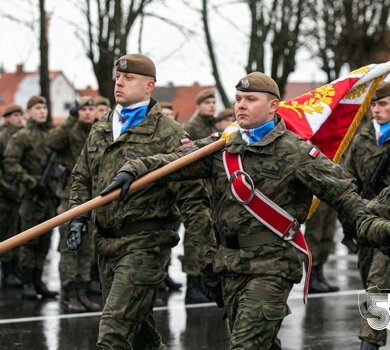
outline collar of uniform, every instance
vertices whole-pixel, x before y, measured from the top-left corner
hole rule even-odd
[[[90,124],[84,123],[79,120],[78,120],[75,125],[75,128],[82,131],[88,131],[88,133],[91,129],[93,124]]]
[[[17,127],[11,124],[7,124],[5,127],[5,130],[8,132],[6,133],[13,134],[19,130],[20,129],[22,128],[18,127]]]
[[[274,121],[275,125],[274,129],[270,132],[263,138],[259,141],[250,145],[246,145],[238,131],[233,138],[228,142],[226,148],[229,148],[229,152],[232,150],[228,147],[233,145],[232,149],[236,149],[237,151],[231,153],[242,153],[240,148],[244,147],[247,150],[256,153],[261,153],[272,154],[274,149],[274,140],[284,134],[287,130],[284,120],[276,116],[275,115]]]

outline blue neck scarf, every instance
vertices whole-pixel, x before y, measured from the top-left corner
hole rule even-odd
[[[271,120],[258,127],[251,129],[243,129],[240,127],[239,129],[243,140],[249,145],[259,141],[271,131],[275,126],[274,122],[275,121]]]
[[[148,106],[147,104],[135,108],[127,107],[122,108],[120,114],[123,119],[123,124],[121,129],[120,134],[121,135],[125,132],[131,127],[138,125],[145,118]]]
[[[377,145],[378,147],[383,145],[390,137],[390,122],[383,124],[379,124],[375,119],[373,122],[376,133],[376,137]]]

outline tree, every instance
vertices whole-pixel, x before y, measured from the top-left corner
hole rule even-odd
[[[274,78],[279,87],[281,95],[283,95],[285,85],[290,74],[294,71],[296,63],[296,52],[301,46],[301,30],[307,10],[307,0],[276,0],[272,1],[258,0],[245,0],[249,8],[251,24],[250,31],[250,39],[246,69],[247,73],[254,71],[266,72],[266,66],[265,61],[267,46],[270,45],[271,65],[270,75]]]
[[[46,98],[49,114],[48,112],[48,123],[51,123],[52,118],[51,113],[51,107],[50,84],[49,61],[49,48],[48,37],[49,17],[45,9],[45,0],[39,0],[40,26],[40,38],[39,42],[40,54],[40,69],[39,67],[40,75],[40,85],[41,95]]]
[[[296,62],[296,52],[302,46],[301,39],[301,31],[307,11],[308,0],[244,0],[242,1],[234,1],[230,4],[242,3],[248,6],[249,14],[250,31],[247,35],[249,39],[248,54],[245,69],[247,73],[255,71],[259,71],[267,73],[274,78],[280,89],[281,95],[283,95],[285,85],[290,74],[294,71]],[[212,67],[212,72],[216,82],[216,86],[226,106],[224,98],[225,92],[219,77],[217,62],[214,51],[208,24],[207,7],[207,0],[203,0],[202,17],[208,51]],[[270,71],[267,72],[267,63],[270,63]],[[266,57],[270,57],[270,62],[266,62]]]
[[[96,76],[99,88],[99,93],[103,96],[109,97],[114,104],[113,92],[114,86],[113,74],[115,61],[121,56],[127,54],[127,43],[130,32],[133,27],[135,22],[143,13],[146,7],[151,4],[154,0],[131,0],[129,4],[125,4],[120,0],[86,0],[85,8],[83,10],[87,23],[88,33],[87,55],[91,62]]]
[[[380,1],[372,0],[329,0],[325,1],[315,1],[312,6],[312,10],[313,27],[310,33],[314,39],[312,47],[316,48],[316,54],[320,59],[322,63],[322,68],[327,75],[329,81],[335,80],[340,75],[340,71],[344,64],[348,64],[351,70],[364,66],[375,61],[375,53],[383,47],[386,35],[389,35],[389,26],[390,0],[384,0]]]

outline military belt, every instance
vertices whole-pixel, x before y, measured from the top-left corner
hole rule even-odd
[[[104,228],[97,226],[97,230],[99,234],[107,238],[116,238],[129,235],[136,234],[143,231],[156,231],[167,229],[169,229],[171,225],[171,220],[154,218],[155,219],[149,219],[133,222],[125,222],[122,226],[122,228]]]
[[[232,235],[220,235],[220,240],[221,244],[227,248],[232,249],[237,249],[274,243],[280,243],[284,240],[273,234],[271,235],[266,232],[261,232],[263,233],[258,233],[246,235],[240,235],[236,234]]]

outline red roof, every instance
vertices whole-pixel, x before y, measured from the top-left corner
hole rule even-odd
[[[80,97],[88,96],[93,98],[94,99],[100,96],[99,91],[97,89],[93,89],[92,87],[88,85],[86,88],[79,90],[77,90],[78,93]]]
[[[195,82],[192,86],[175,86],[169,83],[167,87],[156,87],[153,92],[153,96],[160,102],[171,102],[175,113],[178,113],[178,121],[181,122],[188,121],[192,116],[196,110],[197,106],[195,100],[198,93],[203,90],[206,89],[214,88],[214,86],[202,86]]]

